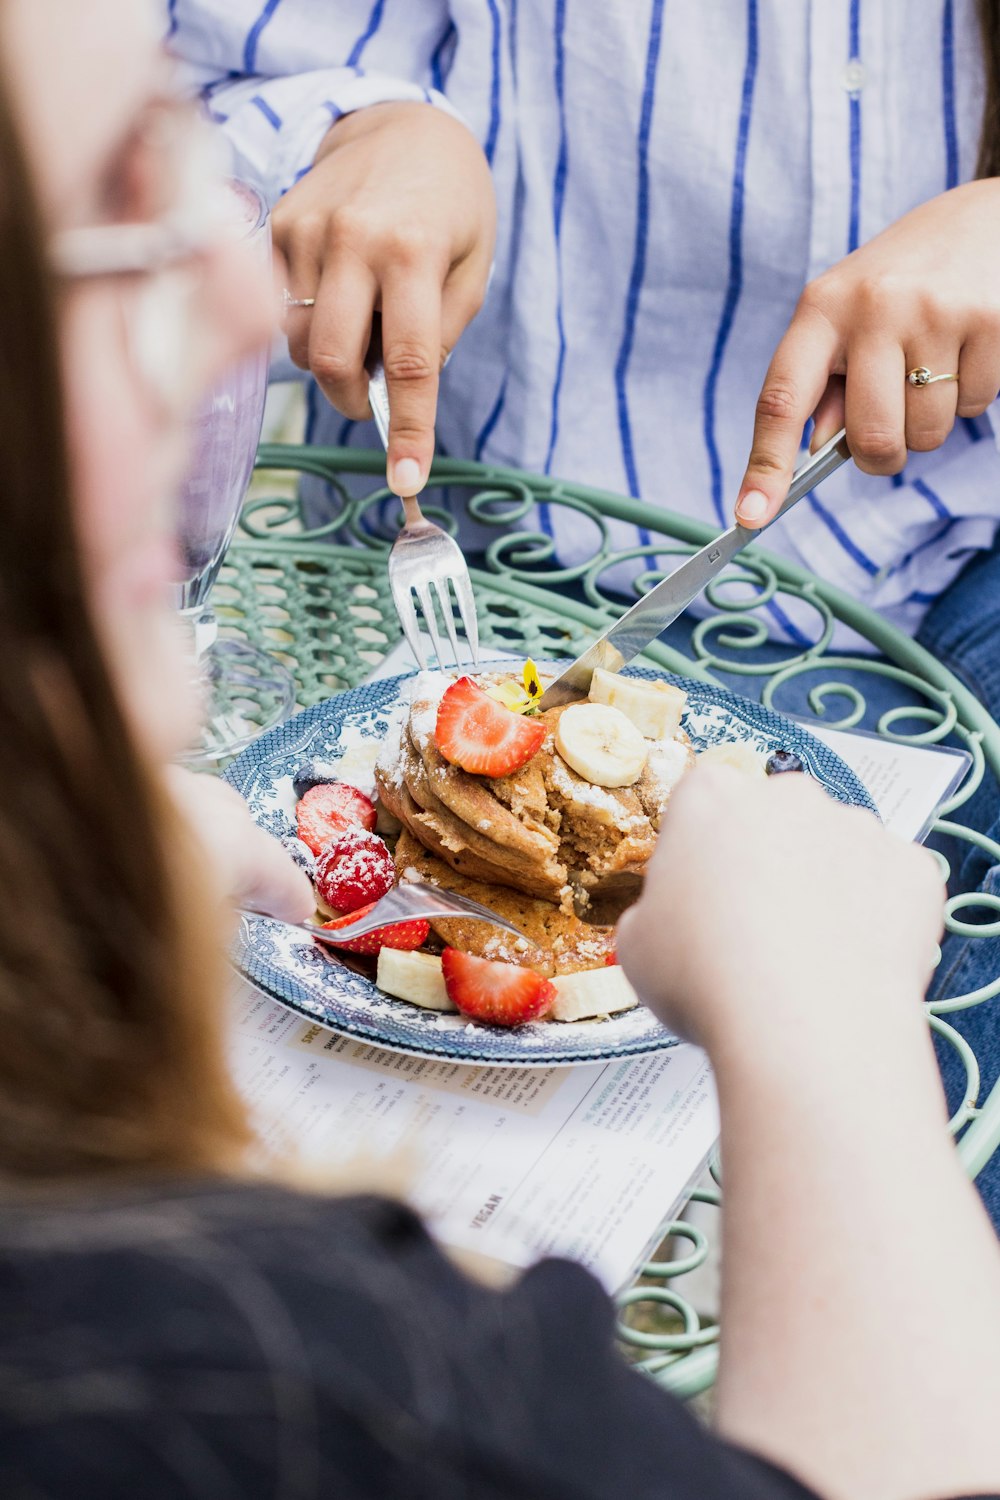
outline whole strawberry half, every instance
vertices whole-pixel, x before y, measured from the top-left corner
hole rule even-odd
[[[348,827],[357,826],[370,831],[375,828],[377,814],[372,800],[355,787],[343,782],[333,782],[314,786],[307,790],[297,805],[296,813],[298,837],[317,855],[328,841]]]
[[[389,890],[395,882],[396,871],[390,851],[382,839],[375,834],[360,827],[349,827],[330,840],[322,849],[317,859],[314,880],[317,893],[324,902],[336,911],[350,913],[377,900]]]
[[[375,955],[384,947],[400,950],[413,950],[421,947],[428,939],[431,924],[425,919],[413,919],[388,925],[363,936],[341,941],[336,945],[352,953]],[[357,920],[370,912],[376,903],[372,903],[322,924],[328,930],[344,926]]]
[[[444,758],[467,772],[492,778],[501,778],[521,768],[539,751],[548,731],[541,721],[513,712],[491,697],[470,677],[462,677],[448,687],[440,701],[436,718],[435,743]]]
[[[475,1020],[499,1026],[513,1027],[538,1018],[550,1007],[556,995],[555,986],[532,970],[514,964],[483,959],[452,948],[444,948],[442,966],[447,994],[459,1011]]]

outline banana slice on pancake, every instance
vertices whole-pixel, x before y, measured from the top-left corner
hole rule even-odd
[[[559,716],[555,738],[556,749],[573,771],[592,784],[609,788],[627,787],[635,783],[645,767],[648,751],[644,736],[621,710],[611,705],[588,702],[569,705]]]
[[[594,671],[589,693],[590,701],[616,708],[627,717],[645,738],[655,740],[669,738],[676,734],[688,697],[682,690],[663,681],[629,677],[598,668]]]

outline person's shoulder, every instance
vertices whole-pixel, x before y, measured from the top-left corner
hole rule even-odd
[[[110,1500],[120,1493],[106,1479],[125,1459],[142,1465],[147,1497],[176,1493],[153,1480],[196,1440],[239,1493],[262,1493],[290,1461],[325,1477],[340,1475],[351,1494],[398,1493],[401,1460],[418,1472],[431,1451],[424,1436],[405,1444],[393,1431],[422,1435],[423,1400],[440,1401],[432,1368],[448,1368],[448,1329],[462,1325],[444,1312],[466,1299],[468,1284],[438,1251],[415,1214],[397,1202],[373,1196],[338,1198],[261,1185],[180,1184],[34,1198],[14,1205],[0,1226],[0,1359],[7,1375],[0,1393],[0,1470],[18,1475],[33,1492]],[[72,1450],[72,1488],[66,1489],[51,1464]]]
[[[418,1217],[401,1202],[374,1194],[359,1194],[347,1197],[298,1190],[269,1180],[193,1180],[133,1182],[126,1185],[83,1186],[8,1199],[0,1232],[0,1257],[11,1259],[43,1252],[52,1257],[123,1252],[135,1247],[152,1256],[232,1243],[265,1250],[269,1244],[305,1244],[312,1236],[332,1237],[345,1246],[390,1252],[430,1243]]]

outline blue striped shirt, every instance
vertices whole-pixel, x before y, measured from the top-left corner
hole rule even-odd
[[[439,434],[447,450],[625,491],[717,524],[727,523],[749,450],[756,392],[805,283],[918,203],[973,175],[982,104],[982,66],[973,0],[926,0],[906,6],[881,0],[531,0],[173,0],[170,41],[222,118],[241,165],[274,200],[305,172],[333,116],[383,99],[424,98],[455,110],[478,136],[491,160],[499,200],[500,232],[491,295],[443,374]],[[1000,464],[993,415],[958,425],[941,451],[912,456],[901,483],[845,468],[769,533],[766,545],[878,608],[909,631],[974,550],[991,544],[1000,518]],[[553,506],[538,517],[565,562],[591,551],[594,528]],[[343,421],[320,404],[312,427],[317,441],[336,441]],[[648,540],[623,523],[611,529],[625,547]],[[363,424],[349,428],[352,442],[373,441]]]

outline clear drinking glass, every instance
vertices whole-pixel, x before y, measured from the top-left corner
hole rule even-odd
[[[179,496],[179,549],[183,570],[177,589],[180,617],[188,623],[203,694],[203,730],[201,739],[182,758],[189,763],[207,765],[233,754],[290,713],[294,703],[294,682],[288,670],[270,655],[240,640],[220,639],[210,596],[236,526],[249,485],[260,435],[268,378],[268,352],[264,350],[234,367],[202,403],[193,419],[191,464]],[[270,226],[266,206],[257,191],[243,182],[229,181],[227,191],[235,227],[252,252],[270,263]]]

